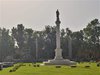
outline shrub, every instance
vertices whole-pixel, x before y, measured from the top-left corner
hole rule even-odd
[[[34,65],[32,66],[36,67],[38,66]]]
[[[56,68],[61,68],[61,66],[59,65],[57,65]]]
[[[39,63],[37,66],[38,67],[40,67]]]
[[[86,68],[90,68],[90,66],[88,65],[86,66],[84,67]]]
[[[73,68],[76,68],[78,66],[75,65],[73,65],[69,67]]]
[[[97,67],[100,67],[100,63],[97,63]]]

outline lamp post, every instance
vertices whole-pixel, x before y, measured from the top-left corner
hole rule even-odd
[[[38,59],[38,39],[36,37],[36,63]]]
[[[39,34],[37,32],[36,41],[35,39],[36,43],[35,41],[36,45],[36,63],[38,60],[38,40]]]
[[[99,22],[96,26],[98,29],[99,31],[100,27],[100,23]],[[98,34],[98,44],[100,44],[100,36]]]
[[[72,59],[72,39],[69,35],[68,41],[68,45],[69,55],[69,59]]]

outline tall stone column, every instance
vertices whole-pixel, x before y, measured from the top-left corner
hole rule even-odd
[[[55,24],[56,22],[56,44],[55,55],[55,59],[63,59],[62,56],[62,50],[60,46],[60,22],[61,24],[59,17],[59,11],[57,9],[56,13],[56,17],[57,17]]]

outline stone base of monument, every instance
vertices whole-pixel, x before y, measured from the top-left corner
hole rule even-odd
[[[43,62],[45,66],[46,65],[68,65],[68,66],[72,65],[76,65],[76,62],[68,60],[69,59],[55,59],[57,60],[54,59],[52,60],[48,60],[47,62]]]

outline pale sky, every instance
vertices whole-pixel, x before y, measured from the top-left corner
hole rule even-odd
[[[47,25],[55,26],[56,14],[56,10],[59,9],[60,15],[61,24],[61,28],[65,28],[64,29],[68,27],[73,31],[81,30],[82,29],[92,20],[96,18],[100,20],[100,0],[0,0],[0,27],[2,28],[4,27],[10,29],[17,26],[17,24],[22,24],[27,28],[32,28],[34,30],[43,30],[46,24]]]

